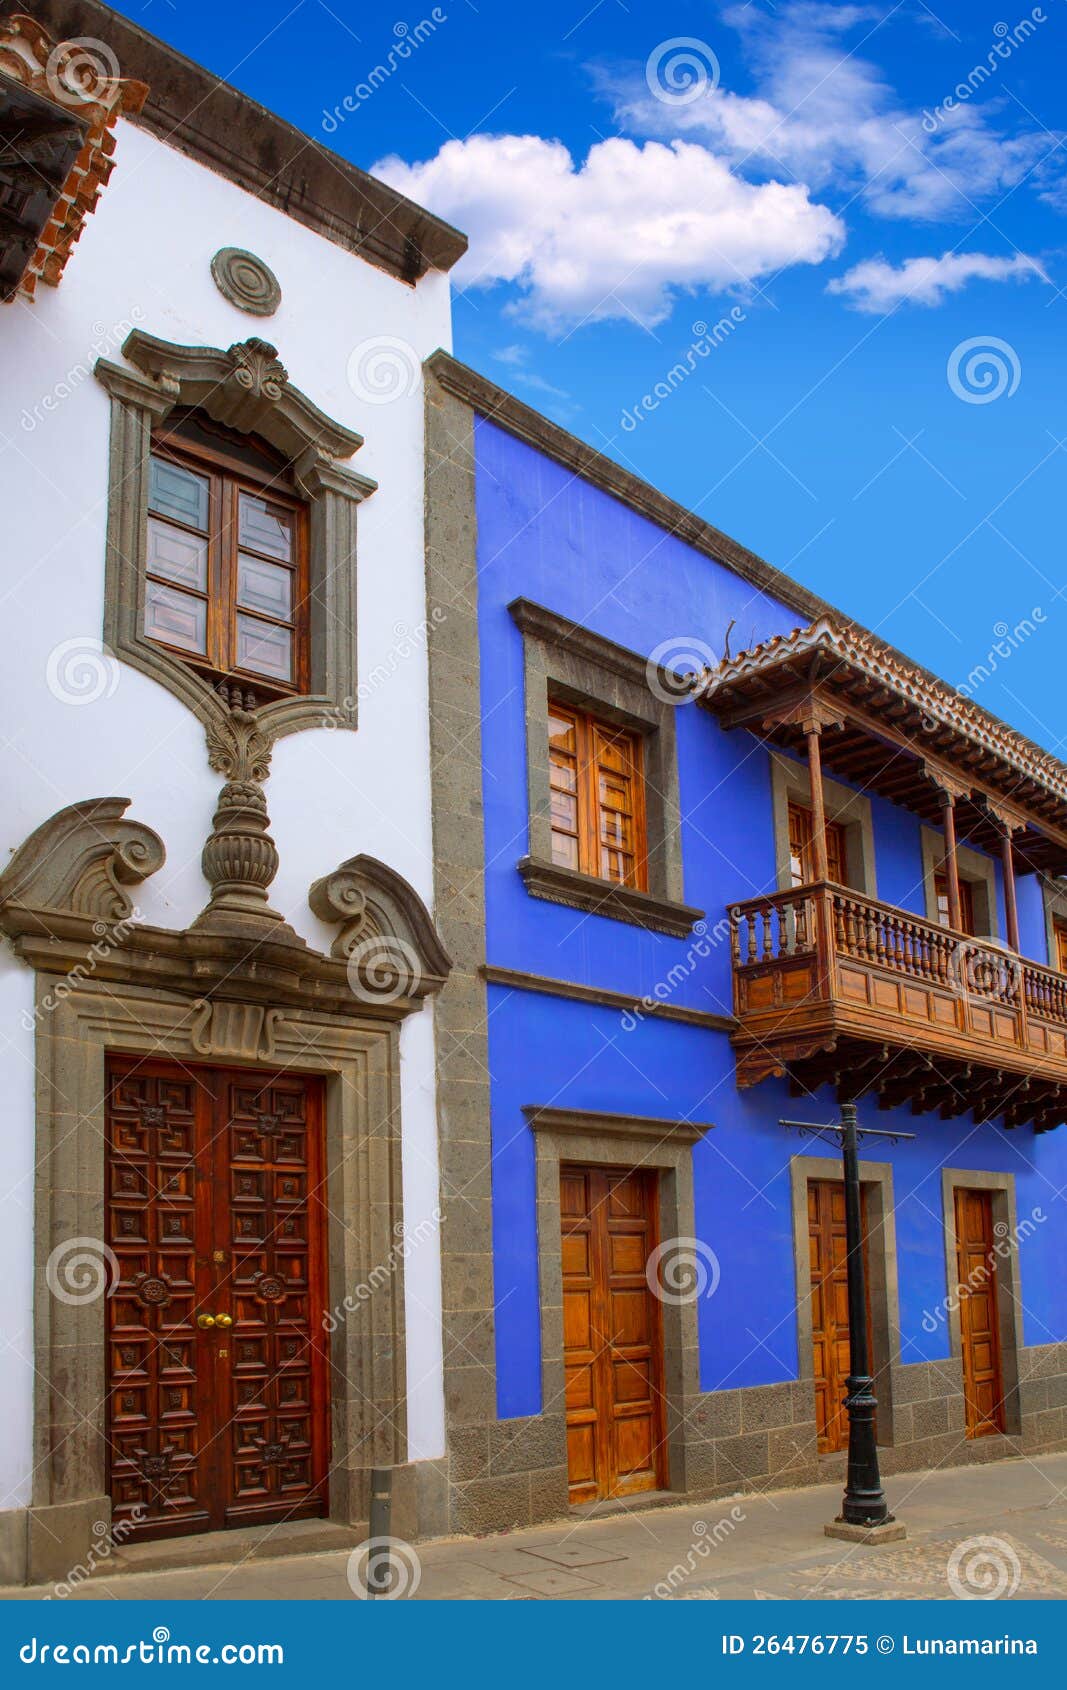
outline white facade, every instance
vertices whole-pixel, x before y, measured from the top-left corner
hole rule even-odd
[[[425,623],[421,360],[450,337],[448,276],[433,271],[411,286],[319,235],[203,165],[120,118],[115,169],[56,289],[39,286],[35,300],[0,307],[5,660],[0,675],[4,770],[0,867],[35,828],[67,804],[110,794],[130,798],[129,816],[155,830],[166,844],[167,863],[134,893],[141,920],[182,929],[203,909],[210,891],[199,864],[221,782],[208,767],[202,723],[162,685],[102,651],[108,479],[109,397],[91,372],[98,355],[121,364],[121,343],[132,327],[174,343],[225,348],[254,334],[273,342],[295,385],[331,417],[366,437],[352,465],[379,485],[360,507],[357,591],[360,694],[358,731],[310,729],[279,740],[265,792],[281,863],[270,902],[316,948],[327,951],[334,935],[307,908],[308,886],[351,856],[366,851],[402,874],[433,909]],[[33,973],[5,952],[0,959],[0,1089],[6,1118],[0,1140],[0,1330],[4,1332],[0,1511],[29,1502],[32,1416]],[[439,1265],[433,1215],[439,1195],[430,1005],[404,1024],[401,1047],[405,1226],[421,1239],[405,1262],[409,1458],[439,1456],[444,1449]],[[209,261],[227,245],[251,250],[273,270],[282,287],[282,304],[269,319],[253,317],[228,302],[213,282]],[[376,403],[349,359],[362,347],[362,359],[384,359],[388,401]]]

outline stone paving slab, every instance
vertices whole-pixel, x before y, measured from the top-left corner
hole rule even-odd
[[[839,1485],[746,1494],[700,1505],[678,1504],[592,1519],[587,1517],[489,1537],[431,1541],[407,1551],[420,1576],[414,1595],[418,1600],[794,1600],[967,1599],[1067,1600],[1067,1457],[1066,1453],[896,1476],[886,1485],[890,1504],[909,1532],[905,1542],[869,1548],[826,1539],[822,1526],[839,1511]],[[348,1553],[331,1551],[160,1571],[94,1577],[73,1589],[68,1600],[356,1600],[347,1578]],[[52,1598],[54,1586],[0,1590],[0,1600]]]

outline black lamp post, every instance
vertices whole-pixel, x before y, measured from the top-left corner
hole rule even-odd
[[[912,1138],[916,1135],[859,1128],[855,1103],[842,1103],[838,1123],[820,1124],[782,1120],[780,1124],[818,1137],[831,1132],[838,1138],[842,1154],[846,1226],[849,1369],[845,1402],[849,1421],[847,1474],[841,1514],[826,1530],[829,1535],[901,1537],[905,1534],[889,1512],[881,1482],[876,1441],[875,1420],[877,1405],[870,1368],[871,1346],[866,1293],[858,1141],[861,1136],[894,1140]],[[877,1530],[888,1526],[890,1533]]]

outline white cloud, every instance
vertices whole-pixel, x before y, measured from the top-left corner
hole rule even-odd
[[[1014,187],[1033,170],[1035,186],[1047,186],[1040,164],[1063,137],[1026,129],[1010,135],[997,127],[996,68],[982,85],[982,103],[959,102],[924,125],[924,111],[906,106],[862,49],[873,38],[884,13],[866,6],[799,0],[770,14],[750,5],[726,8],[724,21],[738,32],[756,84],[752,96],[738,95],[719,85],[688,104],[667,104],[649,92],[643,67],[593,71],[601,89],[613,102],[618,120],[637,133],[662,137],[676,135],[706,144],[738,169],[800,180],[816,193],[831,188],[859,196],[868,211],[881,217],[932,220],[973,216],[979,203]],[[961,50],[953,42],[942,56],[947,80],[968,73],[972,59],[957,63]],[[1016,51],[1040,53],[1041,47],[1028,38]],[[932,105],[951,89],[937,89]]]
[[[1020,254],[1012,258],[989,256],[981,253],[959,254],[948,252],[939,257],[915,257],[896,267],[881,257],[859,263],[841,276],[830,281],[827,288],[828,293],[843,296],[855,310],[875,314],[887,313],[904,301],[930,307],[940,305],[948,294],[957,293],[973,278],[990,281],[1027,280],[1036,276],[1045,281],[1049,279],[1041,265],[1033,258]]]
[[[410,197],[457,224],[469,234],[472,248],[454,274],[467,288],[509,281],[524,291],[523,314],[542,327],[622,316],[652,325],[669,314],[675,292],[705,288],[720,291],[745,286],[787,265],[818,263],[840,250],[845,228],[829,209],[812,203],[805,185],[745,182],[706,147],[678,139],[668,144],[613,138],[594,145],[583,163],[577,163],[563,143],[534,136],[480,136],[447,142],[433,159],[411,165],[394,156],[374,165],[374,173]]]

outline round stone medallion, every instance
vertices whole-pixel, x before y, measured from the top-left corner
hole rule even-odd
[[[277,310],[282,298],[280,285],[272,270],[253,253],[233,246],[218,250],[211,262],[211,272],[216,285],[225,298],[239,309],[256,316],[270,316]]]

